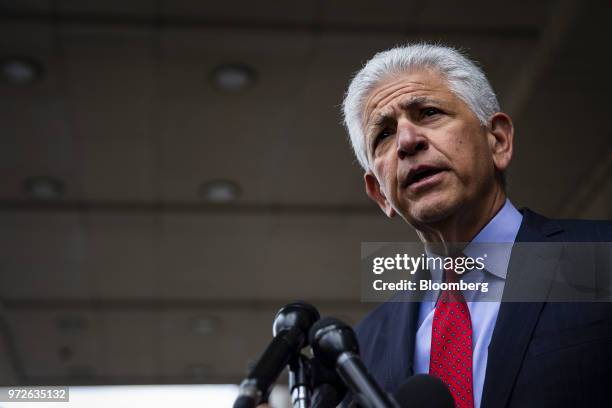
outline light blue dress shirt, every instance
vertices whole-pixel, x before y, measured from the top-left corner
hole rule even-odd
[[[463,251],[466,256],[470,256],[470,245],[478,243],[507,243],[509,244],[496,246],[487,255],[484,261],[485,271],[471,271],[461,278],[465,281],[488,282],[490,287],[498,291],[500,296],[504,285],[512,246],[508,245],[514,242],[522,221],[522,215],[507,199],[504,206],[494,217],[477,235]],[[467,301],[472,323],[473,347],[473,387],[475,408],[480,407],[487,363],[488,353],[488,348],[495,325],[500,305],[499,296],[492,301],[480,301],[476,298]],[[435,308],[435,301],[422,301],[420,308],[414,358],[414,374],[428,373],[429,367],[431,342],[432,324]],[[442,282],[442,270],[432,270],[432,280]],[[436,299],[435,295],[429,299]]]

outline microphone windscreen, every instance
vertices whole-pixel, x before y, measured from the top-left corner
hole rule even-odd
[[[298,329],[305,334],[305,341],[308,341],[308,331],[314,323],[320,319],[320,315],[317,309],[313,306],[305,302],[297,301],[283,306],[277,313],[273,322],[273,336],[275,337],[284,330]]]
[[[309,344],[314,344],[317,342],[316,338],[317,334],[321,335],[321,330],[336,330],[340,329],[351,328],[340,320],[333,317],[326,317],[319,320],[310,328],[309,335]]]
[[[395,394],[395,398],[401,408],[419,407],[422,408],[455,408],[454,399],[446,385],[439,378],[424,374],[419,374],[409,378],[399,389]]]
[[[358,341],[355,333],[351,327],[345,323],[332,317],[327,317],[316,322],[311,328],[309,334],[309,342],[312,348],[313,353],[322,363],[331,368],[336,369],[336,365],[338,357],[347,351],[359,355],[359,350]]]
[[[250,398],[246,396],[239,396],[234,403],[233,408],[255,408],[255,404],[252,398]]]

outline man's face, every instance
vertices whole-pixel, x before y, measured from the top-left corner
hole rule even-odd
[[[439,222],[474,204],[490,191],[495,182],[495,167],[492,150],[495,140],[465,103],[451,92],[445,79],[433,70],[420,70],[393,77],[382,83],[370,93],[366,102],[363,118],[366,147],[371,170],[366,176],[366,188],[368,193],[390,217],[397,212],[407,221],[416,227]]]

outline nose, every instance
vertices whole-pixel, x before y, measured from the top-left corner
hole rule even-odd
[[[397,144],[397,153],[400,160],[416,154],[421,151],[427,150],[428,146],[428,142],[427,138],[423,136],[418,127],[407,121],[403,123],[398,123],[397,133],[398,131]]]

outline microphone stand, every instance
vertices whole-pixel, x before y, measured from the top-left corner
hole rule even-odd
[[[311,364],[309,358],[300,353],[289,362],[289,386],[293,408],[310,408],[311,404],[312,381],[311,380]]]

